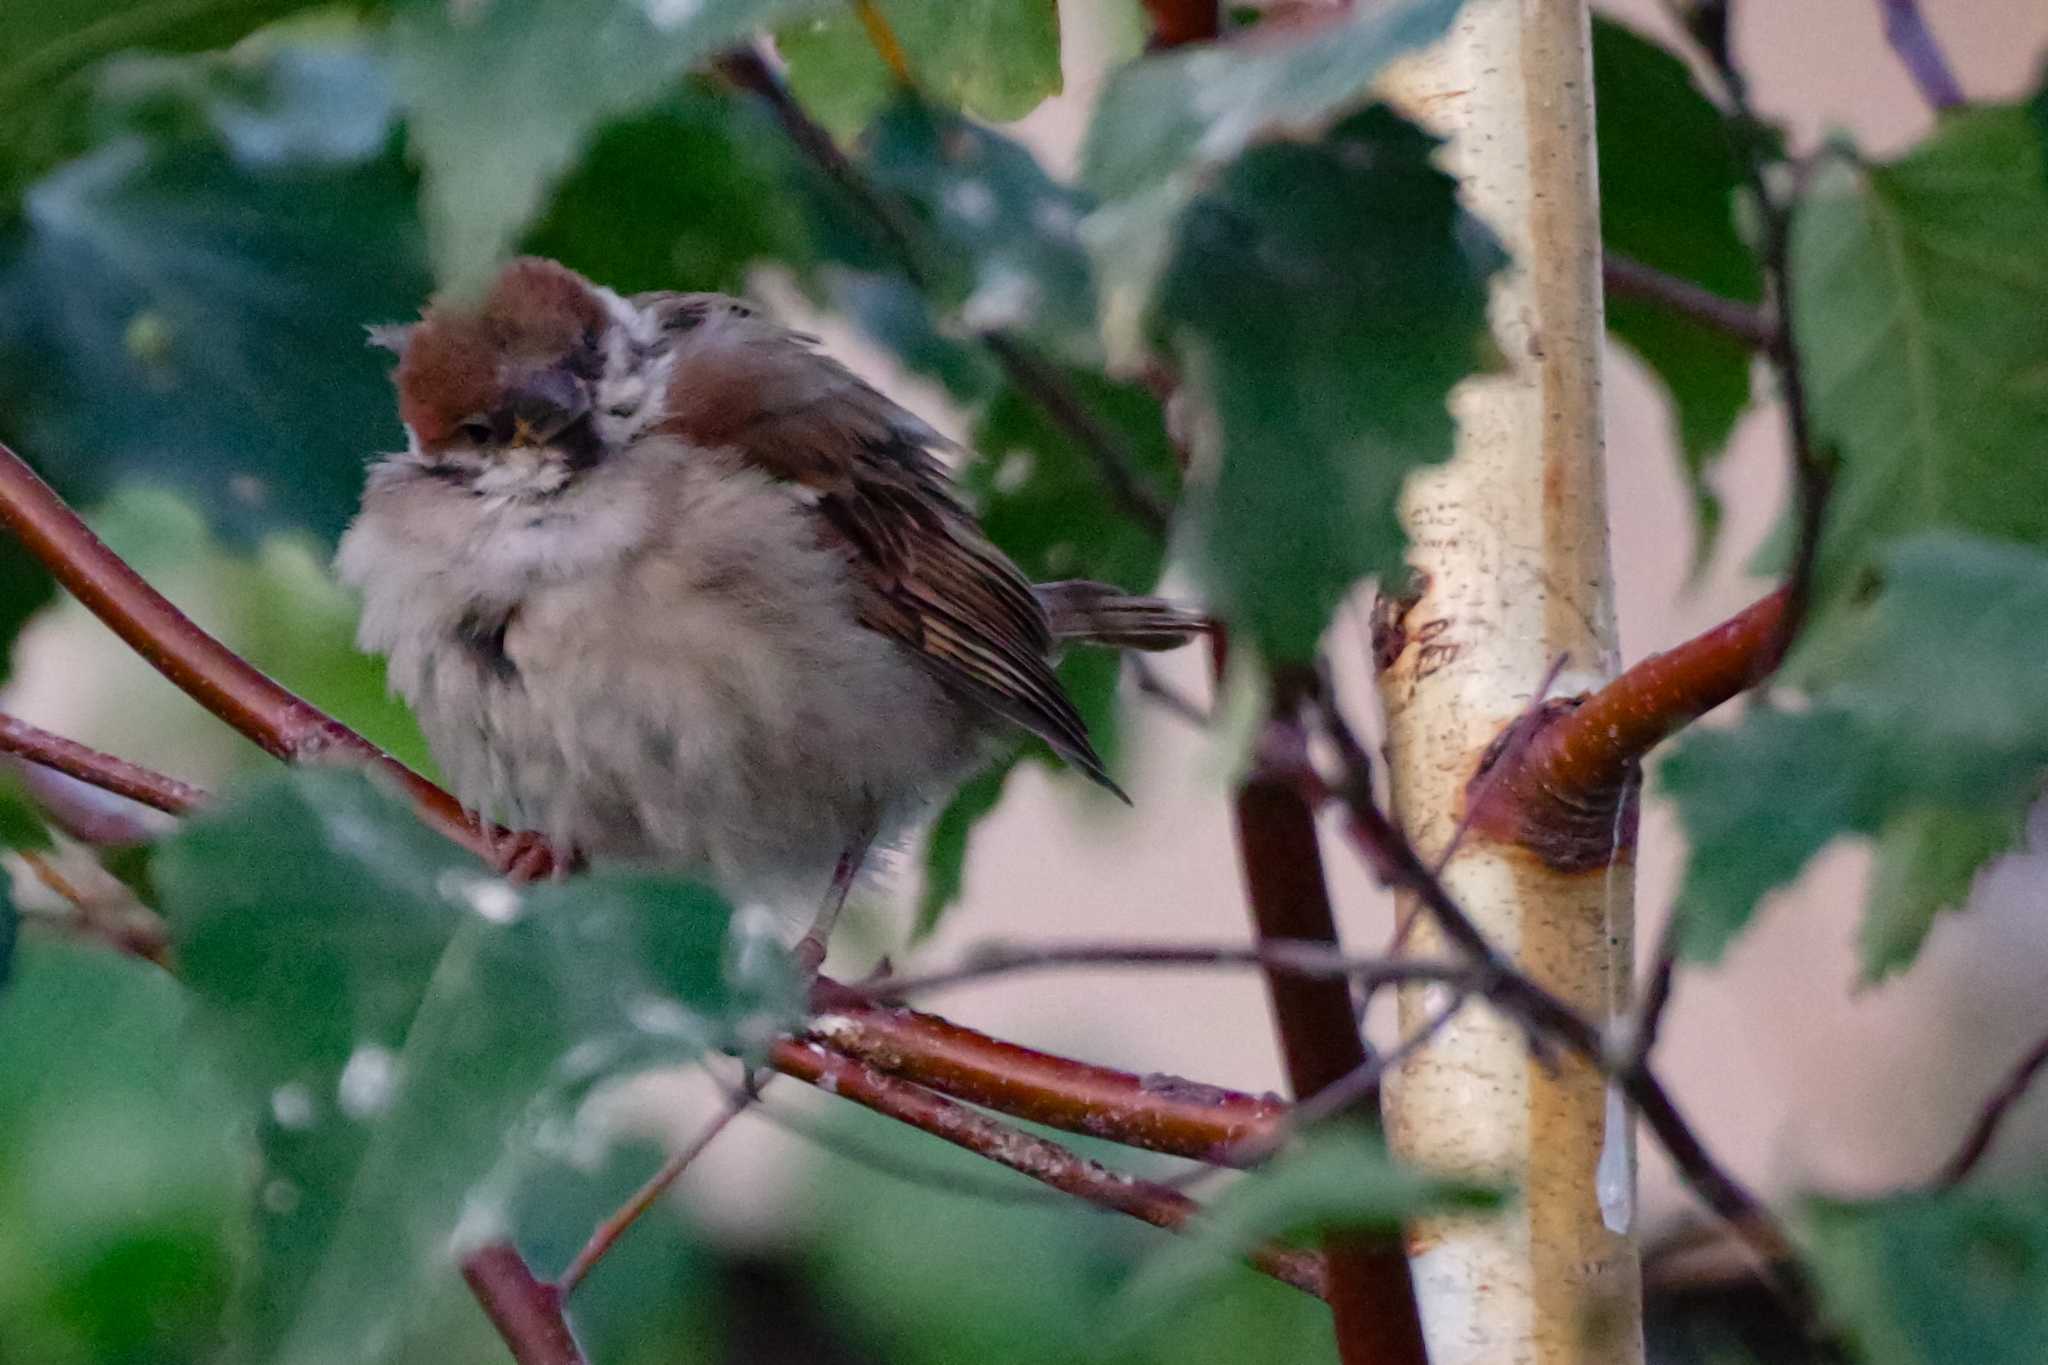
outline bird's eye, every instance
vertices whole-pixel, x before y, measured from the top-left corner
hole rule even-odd
[[[488,443],[492,437],[492,431],[489,423],[473,420],[462,424],[459,429],[462,436],[471,442],[480,445]]]

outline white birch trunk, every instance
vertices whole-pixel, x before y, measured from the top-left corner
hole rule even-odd
[[[1437,857],[1461,814],[1466,784],[1486,748],[1523,710],[1556,657],[1568,656],[1555,691],[1571,694],[1611,677],[1617,657],[1604,497],[1600,366],[1603,325],[1587,6],[1583,0],[1469,0],[1452,35],[1391,75],[1387,93],[1407,113],[1451,141],[1444,155],[1471,207],[1502,237],[1516,263],[1496,284],[1490,317],[1509,372],[1468,381],[1452,398],[1460,432],[1456,459],[1411,481],[1402,511],[1427,586],[1403,622],[1406,643],[1381,678],[1395,814],[1427,860]],[[1519,1031],[1485,1007],[1468,1007],[1438,1041],[1405,1065],[1387,1088],[1389,1131],[1397,1150],[1420,1165],[1508,1177],[1522,1195],[1505,1219],[1429,1223],[1412,1231],[1410,1249],[1432,1365],[1632,1365],[1642,1359],[1638,1260],[1627,1226],[1634,1198],[1634,1148],[1625,1124],[1610,1124],[1604,1083],[1590,1067],[1568,1058],[1554,1077],[1532,1058]],[[1446,884],[1493,942],[1574,1005],[1600,1019],[1626,999],[1632,939],[1632,869],[1626,858],[1611,870],[1558,874],[1524,851],[1473,835],[1446,871]],[[1420,1028],[1445,1002],[1430,988],[1403,993],[1403,1029]],[[1424,915],[1413,927],[1408,950],[1433,957],[1450,951]],[[1595,1178],[1608,1139],[1608,1202],[1604,1213]]]

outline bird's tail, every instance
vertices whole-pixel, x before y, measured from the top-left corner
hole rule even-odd
[[[1157,651],[1175,648],[1212,629],[1211,619],[1201,612],[1155,597],[1129,594],[1106,584],[1079,579],[1035,585],[1035,592],[1048,617],[1054,637],[1061,643],[1082,643],[1113,648]]]

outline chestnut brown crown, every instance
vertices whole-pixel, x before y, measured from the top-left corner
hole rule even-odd
[[[603,367],[603,337],[611,322],[610,313],[585,279],[562,265],[539,258],[521,258],[506,265],[479,304],[467,307],[443,300],[427,307],[419,323],[403,331],[396,380],[401,418],[428,454],[464,447],[492,450],[525,443],[542,444],[588,432],[593,386]]]

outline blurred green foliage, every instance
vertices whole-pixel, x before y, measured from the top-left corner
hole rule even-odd
[[[0,4],[0,430],[138,566],[264,668],[419,765],[418,733],[350,643],[354,607],[323,566],[373,454],[403,439],[363,324],[408,318],[433,286],[462,289],[513,247],[549,253],[615,287],[797,291],[944,388],[970,438],[960,475],[991,533],[1031,574],[1148,586],[1179,564],[1267,660],[1307,660],[1346,593],[1403,561],[1393,502],[1408,471],[1448,453],[1447,390],[1486,359],[1483,305],[1501,252],[1434,165],[1434,142],[1368,98],[1379,71],[1453,22],[1458,0],[1395,0],[1236,47],[1132,57],[1109,72],[1071,180],[987,121],[1022,117],[1063,85],[1053,0],[881,0],[919,89],[897,89],[848,6],[827,0],[406,0],[312,7],[280,0]],[[619,875],[512,891],[358,779],[322,772],[242,788],[156,850],[152,866],[180,977],[18,924],[12,884],[0,896],[0,1365],[257,1360],[490,1361],[502,1350],[454,1272],[452,1253],[485,1232],[509,1235],[552,1275],[652,1160],[586,1125],[592,1090],[651,1065],[754,1047],[795,1009],[785,962],[695,886]],[[1695,842],[1684,907],[1688,951],[1712,957],[1816,850],[1843,833],[1879,842],[1864,953],[1869,975],[1900,969],[1985,860],[2011,843],[2048,751],[2038,694],[2048,601],[2038,437],[2048,363],[2048,191],[2036,105],[1961,111],[1897,162],[1834,165],[1797,216],[1794,303],[1819,428],[1841,464],[1816,634],[1789,675],[1809,699],[1685,741],[1661,771]],[[1202,1237],[1161,1255],[1157,1233],[1062,1206],[1014,1207],[1020,1184],[863,1114],[831,1121],[948,1180],[1005,1182],[981,1200],[826,1158],[777,1269],[803,1312],[747,1313],[747,1266],[676,1218],[650,1219],[579,1290],[571,1315],[597,1362],[733,1359],[800,1319],[799,1358],[928,1362],[1327,1360],[1325,1311],[1229,1262],[1248,1237],[1370,1224],[1482,1195],[1421,1180],[1344,1136],[1232,1188]],[[2037,1191],[1814,1204],[1806,1231],[1829,1311],[1872,1365],[2040,1358],[2047,1285]],[[1761,293],[1727,127],[1670,53],[1606,23],[1596,29],[1604,231],[1614,248],[1736,300]],[[1694,490],[1748,400],[1749,356],[1668,313],[1617,303],[1611,325],[1667,385]],[[774,31],[797,99],[830,130],[871,200],[791,141],[772,110],[709,72],[719,49]],[[981,344],[996,337],[1059,380],[1176,523],[1169,538],[1130,516],[1089,454]],[[1013,758],[964,787],[932,833],[920,931],[957,898],[974,825],[998,804]],[[176,754],[160,695],[121,681],[103,743]],[[1106,753],[1115,751],[1116,661],[1078,651],[1062,671]],[[0,643],[44,601],[48,585],[9,547],[0,550]],[[34,848],[48,835],[12,786],[0,794],[0,847]],[[1130,1332],[1147,1293],[1174,1307]],[[1176,385],[1176,446],[1158,393]]]

